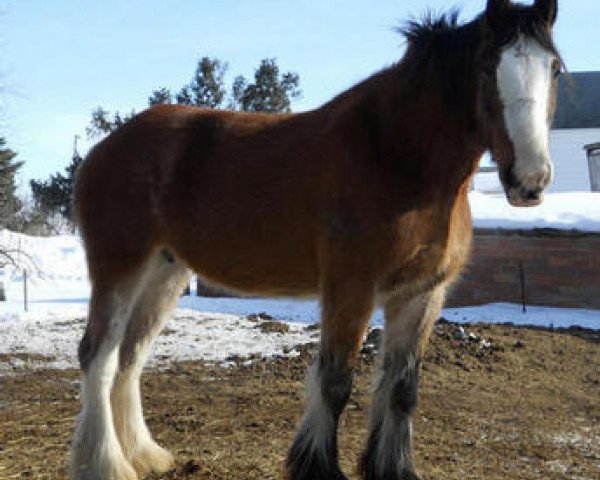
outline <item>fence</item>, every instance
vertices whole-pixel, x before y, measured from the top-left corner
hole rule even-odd
[[[534,305],[600,309],[600,233],[591,233],[548,229],[526,230],[492,230],[476,229],[474,235],[471,259],[461,279],[453,289],[446,304],[452,306],[475,305],[496,302],[524,303]]]

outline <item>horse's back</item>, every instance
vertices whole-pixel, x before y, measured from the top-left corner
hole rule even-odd
[[[191,120],[191,134],[186,138],[169,175],[161,214],[165,221],[165,237],[167,242],[192,268],[212,281],[246,292],[280,295],[312,294],[318,291],[317,245],[318,216],[316,212],[320,185],[320,166],[317,158],[298,154],[310,149],[310,142],[300,140],[307,135],[300,116],[288,115],[243,114],[228,112],[207,117],[200,115]]]

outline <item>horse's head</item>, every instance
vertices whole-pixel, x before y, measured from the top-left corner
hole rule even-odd
[[[557,13],[557,0],[537,0],[530,6],[514,4],[509,0],[488,0],[486,11],[482,17],[485,45],[481,52],[482,72],[479,97],[481,122],[485,127],[486,138],[493,157],[498,163],[500,176],[508,201],[514,206],[532,206],[541,203],[544,189],[549,185],[552,177],[552,166],[549,149],[549,132],[555,108],[558,75],[562,67],[562,62],[552,40],[552,29]]]

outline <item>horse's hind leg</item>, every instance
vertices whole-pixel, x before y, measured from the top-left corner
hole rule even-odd
[[[363,480],[413,480],[418,478],[414,472],[411,449],[411,415],[416,405],[420,357],[422,354],[434,323],[438,317],[444,299],[444,287],[439,287],[432,291],[421,294],[409,299],[400,297],[392,298],[384,305],[385,325],[381,378],[374,394],[369,439],[361,461],[361,472]]]
[[[352,384],[352,364],[357,354],[373,310],[373,289],[371,285],[360,280],[346,279],[336,283],[332,282],[324,287],[322,302],[321,342],[319,355],[309,372],[308,392],[309,398],[305,414],[287,458],[287,468],[289,477],[293,480],[341,480],[346,478],[340,470],[338,462],[337,439],[338,419],[350,395]]]
[[[139,268],[135,273],[130,273],[121,277],[102,280],[94,279],[87,328],[79,348],[79,357],[83,372],[82,385],[82,410],[72,444],[71,461],[71,478],[75,480],[133,480],[137,478],[135,471],[124,456],[114,428],[110,400],[110,392],[118,366],[119,348],[123,338],[137,290],[143,278],[143,269]]]
[[[111,400],[115,429],[126,459],[131,463],[141,477],[151,472],[162,473],[166,471],[172,466],[173,458],[170,453],[155,443],[144,420],[140,387],[140,376],[150,348],[155,338],[160,332],[190,276],[189,269],[166,250],[156,255],[151,262],[144,286],[133,309],[128,323],[120,353],[120,367],[111,395]]]

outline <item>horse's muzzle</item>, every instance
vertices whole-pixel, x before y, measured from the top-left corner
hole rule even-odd
[[[530,174],[523,178],[519,178],[514,172],[512,166],[506,169],[500,176],[508,202],[513,206],[520,207],[528,207],[540,205],[544,198],[544,191],[551,182],[552,174],[552,168],[549,162],[545,167],[538,172]]]

